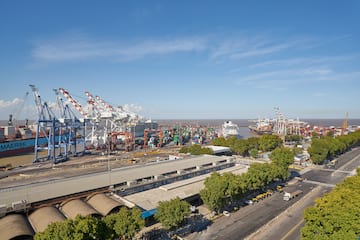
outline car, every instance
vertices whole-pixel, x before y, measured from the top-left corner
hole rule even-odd
[[[223,215],[227,217],[231,216],[229,215],[231,214],[227,211],[223,211]]]
[[[245,203],[245,204],[250,205],[254,204],[253,200],[249,199],[250,200],[246,200]]]

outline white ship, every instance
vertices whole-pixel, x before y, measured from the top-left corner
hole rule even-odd
[[[234,123],[231,121],[225,121],[222,126],[222,134],[225,138],[229,137],[234,136],[238,137],[239,135],[239,129],[238,125]]]

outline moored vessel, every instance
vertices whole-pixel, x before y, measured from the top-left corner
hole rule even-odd
[[[239,135],[239,129],[238,125],[234,123],[231,121],[225,121],[222,126],[222,133],[223,137],[227,138],[233,136],[238,137]]]

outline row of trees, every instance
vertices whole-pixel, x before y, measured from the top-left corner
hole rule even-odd
[[[301,231],[302,239],[306,240],[323,239],[358,239],[360,235],[360,190],[360,170],[358,169],[356,176],[346,178],[343,183],[337,185],[334,190],[320,198],[316,199],[315,206],[307,208],[304,213],[305,225]]]
[[[199,146],[201,145],[193,145],[189,147],[187,147],[185,146],[180,149],[180,153],[191,153],[193,155],[197,155],[208,154],[212,155],[213,153],[213,152],[210,148]]]
[[[320,138],[313,138],[311,146],[308,150],[308,152],[314,164],[322,164],[325,160],[329,159],[329,160],[347,151],[351,148],[359,144],[360,140],[360,131],[356,131],[347,135],[340,136],[335,138],[329,136],[325,136]]]
[[[76,240],[99,239],[109,240],[118,239],[133,239],[136,233],[140,231],[144,227],[145,223],[141,216],[141,212],[138,208],[128,209],[124,207],[117,213],[108,215],[100,219],[90,216],[83,217],[79,215],[74,219],[67,219],[62,222],[55,222],[49,225],[45,231],[40,233],[36,233],[33,240]]]
[[[222,175],[216,172],[212,173],[210,177],[206,178],[205,183],[204,182],[205,188],[200,191],[200,195],[203,201],[208,207],[210,210],[218,212],[225,206],[227,201],[240,198],[254,191],[262,189],[274,181],[287,179],[289,176],[288,166],[293,162],[294,154],[291,150],[283,147],[279,147],[274,150],[270,156],[271,163],[255,163],[250,166],[247,173],[240,175],[236,175],[229,173]]]
[[[225,146],[230,147],[231,151],[237,155],[248,156],[256,157],[259,151],[266,152],[271,151],[282,145],[283,143],[282,139],[276,135],[264,135],[260,137],[253,137],[246,139],[238,139],[234,137],[227,139],[221,137],[213,140],[212,144],[216,146]]]

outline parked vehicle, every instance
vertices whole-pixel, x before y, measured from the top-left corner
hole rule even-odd
[[[223,211],[223,215],[229,217],[230,215],[231,214],[227,211]]]
[[[294,198],[303,193],[303,191],[301,190],[297,190],[293,192],[284,192],[283,200],[288,201],[292,199],[293,198]]]
[[[283,187],[280,185],[279,184],[276,188],[278,192],[282,193],[283,191]]]

